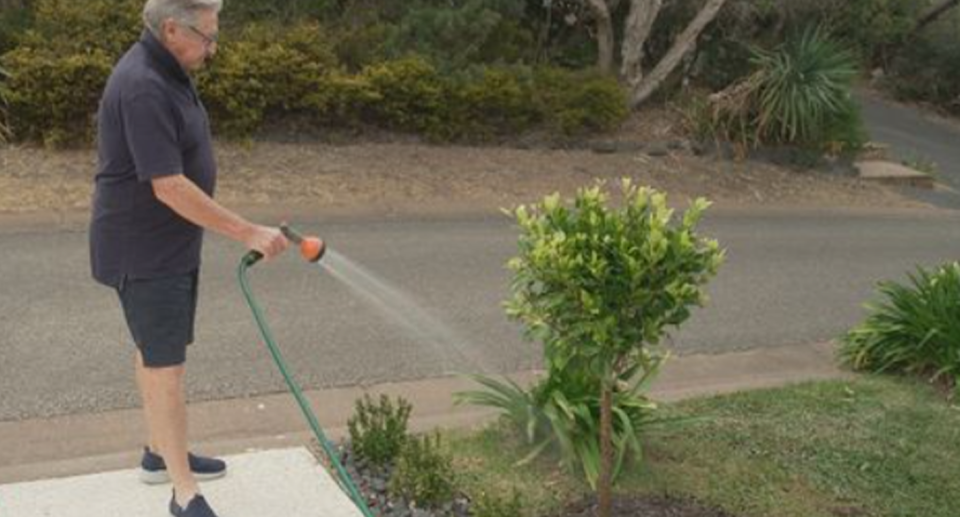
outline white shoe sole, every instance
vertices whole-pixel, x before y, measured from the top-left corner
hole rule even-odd
[[[169,474],[166,470],[156,471],[148,471],[141,468],[139,476],[142,483],[149,485],[157,485],[169,483],[171,481]],[[226,474],[226,470],[222,471],[223,472],[208,474],[202,474],[194,473],[195,479],[199,481],[208,481],[218,479],[224,477]]]

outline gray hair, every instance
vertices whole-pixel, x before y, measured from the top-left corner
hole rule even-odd
[[[198,24],[198,16],[200,12],[209,11],[219,12],[222,8],[223,0],[147,0],[143,12],[144,25],[157,37],[162,39],[162,27],[164,22],[169,19],[185,24],[194,25]]]

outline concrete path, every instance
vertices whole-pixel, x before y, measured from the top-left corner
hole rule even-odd
[[[214,509],[223,517],[358,517],[362,514],[304,447],[242,454],[226,458],[230,469],[227,477],[201,485],[202,490]],[[139,482],[136,470],[123,470],[65,478],[45,480],[0,486],[0,517],[168,517],[167,507],[170,497],[170,486],[147,486]]]

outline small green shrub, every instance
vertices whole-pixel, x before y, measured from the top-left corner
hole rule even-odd
[[[889,75],[885,82],[898,98],[914,101],[918,100],[933,103],[955,114],[960,113],[960,46],[957,41],[955,20],[942,20],[928,28],[921,34],[902,47],[888,69]]]
[[[367,116],[370,106],[374,105],[382,99],[381,95],[370,83],[365,77],[358,75],[350,75],[339,73],[332,73],[322,86],[319,95],[327,100],[325,106],[316,106],[320,123],[338,126],[359,126]]]
[[[481,493],[474,501],[474,505],[472,509],[472,515],[475,517],[518,517],[523,515],[523,506],[521,497],[518,492],[514,491],[509,499],[500,495],[496,494]]]
[[[378,124],[393,129],[404,131],[418,131],[428,133],[436,133],[442,130],[443,115],[447,98],[444,80],[435,68],[421,57],[410,57],[401,60],[385,62],[368,67],[361,73],[361,78],[368,83],[377,97],[376,101],[368,106],[369,112]]]
[[[556,193],[531,206],[519,206],[513,213],[521,230],[518,256],[507,262],[514,275],[511,286],[512,298],[506,303],[507,315],[524,323],[526,336],[542,342],[548,375],[542,383],[528,393],[514,384],[477,377],[487,390],[457,395],[459,400],[501,408],[525,433],[533,449],[528,457],[534,457],[551,444],[556,444],[568,469],[581,472],[590,485],[606,496],[629,453],[641,455],[640,434],[655,421],[655,405],[643,395],[666,357],[660,345],[670,327],[679,327],[705,299],[705,286],[722,264],[725,255],[716,241],[700,236],[696,229],[709,203],[699,198],[677,222],[668,206],[666,196],[652,189],[636,187],[626,178],[621,185],[622,200],[615,205],[602,185],[580,189],[575,197],[565,201]]]
[[[98,51],[116,60],[136,41],[143,28],[141,17],[144,0],[37,0],[34,10],[34,27],[24,37],[24,43],[29,46],[54,49],[66,53],[86,53]]]
[[[198,82],[204,102],[210,112],[215,129],[220,133],[233,136],[248,136],[259,128],[267,115],[278,116],[301,112],[314,113],[324,111],[327,107],[329,90],[326,86],[329,74],[336,70],[336,59],[320,26],[313,24],[302,24],[289,28],[259,25],[250,26],[234,41],[225,41],[210,68],[201,75]]]
[[[407,439],[407,426],[412,407],[406,400],[399,398],[395,404],[385,395],[381,395],[378,404],[366,393],[363,398],[356,403],[355,414],[348,420],[348,428],[354,453],[359,457],[376,466],[383,467],[393,462],[401,451]]]
[[[3,56],[1,65],[11,74],[5,85],[9,107],[9,122],[16,139],[41,141],[52,146],[90,141],[94,131],[94,117],[101,94],[111,71],[112,63],[111,58],[101,52],[59,55],[53,52],[22,47]]]
[[[0,56],[11,50],[18,44],[19,40],[32,24],[32,11],[24,7],[10,7],[12,8],[0,9]]]
[[[535,85],[534,89],[535,101],[548,124],[554,129],[562,134],[573,135],[594,131],[607,131],[613,129],[629,115],[626,93],[614,78],[587,73],[578,73],[556,68],[542,68],[537,71],[534,80]]]
[[[849,97],[841,106],[840,110],[826,120],[820,145],[823,150],[832,155],[851,153],[861,150],[869,141],[869,136],[862,117],[860,106]]]
[[[388,56],[388,47],[387,42],[394,27],[381,23],[372,23],[354,27],[340,28],[333,36],[335,53],[339,62],[351,73],[357,73],[365,67],[386,61]]]
[[[265,20],[277,20],[287,23],[305,19],[320,19],[335,13],[340,2],[336,0],[285,0],[279,2],[275,0],[230,0],[221,14],[222,19],[230,26],[239,26],[246,23],[257,22]]]
[[[468,66],[489,63],[514,63],[528,53],[534,37],[515,22],[524,14],[523,2],[492,0],[464,0],[445,5],[413,4],[391,33],[387,47],[393,51],[395,58],[410,53],[426,57],[433,65],[446,72],[463,69]]]
[[[919,154],[911,153],[900,162],[905,166],[931,176],[937,176],[939,168],[936,162]]]
[[[494,27],[484,43],[480,47],[477,53],[477,62],[487,64],[512,64],[527,63],[531,64],[536,62],[536,37],[532,30],[523,23],[522,19],[516,17],[504,16],[499,23]]]
[[[491,67],[482,69],[478,75],[461,78],[455,87],[449,89],[453,97],[447,117],[450,123],[452,133],[477,139],[489,138],[498,135],[508,135],[522,133],[542,118],[532,101],[534,92],[530,74],[523,69],[501,68]]]
[[[93,120],[101,94],[113,64],[137,38],[142,28],[140,16],[143,5],[141,0],[92,0],[81,2],[69,0],[37,0],[31,7],[29,29],[16,35],[16,47],[5,54],[0,60],[11,76],[4,87],[8,94],[10,128],[17,139],[41,141],[48,145],[70,144],[90,141],[93,134]]]
[[[829,24],[827,27],[832,37],[854,48],[867,64],[882,65],[891,57],[890,52],[901,43],[913,30],[921,12],[926,9],[927,2],[920,2],[913,0],[862,0],[853,2],[825,2],[822,15]]]
[[[954,262],[929,271],[922,268],[910,276],[908,286],[888,281],[880,284],[878,291],[884,300],[867,304],[870,313],[866,320],[843,337],[839,354],[842,361],[855,369],[873,372],[908,373],[928,376],[931,380],[953,386],[956,394],[960,395],[960,302],[960,263]]]
[[[453,497],[455,490],[454,472],[451,458],[442,450],[440,434],[437,434],[432,440],[430,436],[412,437],[405,442],[397,461],[390,484],[390,492],[395,496],[403,497],[418,507],[434,507],[449,501]]]

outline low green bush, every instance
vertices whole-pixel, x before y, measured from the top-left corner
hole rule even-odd
[[[497,494],[482,493],[474,499],[474,505],[472,509],[472,515],[475,517],[518,517],[523,515],[523,506],[521,496],[517,491],[513,491],[512,495],[510,498]]]
[[[574,199],[564,200],[557,193],[534,205],[518,207],[513,213],[521,230],[518,255],[507,263],[513,272],[512,297],[505,305],[509,316],[524,322],[526,336],[542,342],[547,376],[529,391],[514,383],[481,376],[474,378],[486,389],[456,394],[456,401],[498,408],[523,435],[531,449],[526,462],[552,446],[560,451],[564,465],[572,472],[581,473],[591,487],[602,489],[615,478],[628,459],[640,459],[643,450],[640,439],[650,427],[666,423],[646,393],[667,355],[661,346],[669,327],[679,327],[705,299],[705,284],[715,275],[725,256],[716,241],[699,236],[696,228],[709,203],[699,198],[677,222],[664,194],[635,186],[625,178],[620,191],[623,200],[614,205],[602,185],[580,189]],[[605,466],[601,452],[606,439],[611,453]]]
[[[477,140],[487,139],[500,135],[512,135],[521,133],[529,129],[543,118],[533,101],[534,87],[529,69],[519,68],[487,67],[480,70],[476,73],[459,77],[448,90],[451,97],[449,105],[451,109],[446,116],[450,125],[448,132],[451,137],[459,136]]]
[[[411,52],[425,57],[435,66],[446,72],[463,69],[472,65],[496,63],[516,63],[530,56],[530,51],[533,47],[533,36],[530,31],[518,23],[524,12],[523,2],[495,0],[463,0],[445,5],[413,4],[391,33],[388,44],[395,58]]]
[[[275,20],[287,23],[303,19],[320,19],[331,15],[336,12],[340,0],[286,0],[282,1],[270,0],[229,0],[221,14],[222,21],[230,27],[239,26],[248,23],[262,22],[264,20]]]
[[[221,136],[249,138],[266,124],[290,119],[315,126],[367,126],[420,134],[435,140],[483,140],[518,134],[539,126],[567,136],[614,128],[627,115],[625,94],[613,78],[558,69],[500,65],[474,66],[455,74],[445,74],[426,57],[414,55],[384,62],[386,51],[377,31],[389,32],[387,25],[358,36],[358,40],[345,42],[340,31],[333,32],[319,23],[301,20],[284,26],[274,22],[248,24],[236,32],[225,30],[216,58],[195,77],[215,132]],[[11,125],[17,139],[57,143],[90,141],[92,119],[112,64],[138,36],[140,1],[123,0],[118,9],[108,11],[109,0],[92,0],[89,13],[66,0],[39,0],[35,28],[24,35],[18,47],[0,61],[13,76],[4,84],[9,96]],[[94,35],[101,19],[104,42]],[[56,19],[55,10],[63,8],[63,20]],[[345,67],[339,56],[350,59]]]
[[[319,25],[304,24],[291,28],[286,28],[255,25],[249,27],[234,41],[225,41],[212,65],[200,75],[198,82],[202,98],[219,133],[235,136],[248,136],[259,128],[268,114],[278,117],[292,113],[324,111],[328,102],[326,85],[330,74],[336,69],[336,59]]]
[[[14,8],[0,9],[0,56],[15,48],[22,36],[32,24],[32,13],[28,8]]]
[[[50,51],[22,47],[3,56],[0,65],[8,70],[10,77],[5,86],[9,108],[9,125],[17,139],[39,141],[52,146],[89,141],[94,133],[94,118],[102,91],[110,74],[112,61],[109,56],[101,52],[60,55]]]
[[[327,77],[327,81],[322,85],[320,95],[327,101],[324,106],[315,106],[319,110],[316,114],[320,124],[335,127],[357,127],[369,119],[369,107],[379,102],[382,97],[374,88],[366,78],[360,75],[352,75],[340,73],[334,73]]]
[[[392,495],[402,497],[420,508],[435,507],[452,500],[456,487],[451,457],[442,449],[440,434],[435,436],[413,437],[406,441],[398,458],[390,483],[390,491]]]
[[[377,467],[383,467],[394,462],[407,440],[407,427],[412,408],[410,403],[399,397],[395,404],[387,395],[382,395],[377,403],[366,393],[362,399],[357,401],[354,415],[348,421],[348,428],[354,453],[359,457]]]
[[[351,73],[357,73],[365,67],[388,60],[388,46],[387,41],[394,27],[383,23],[370,23],[355,27],[346,27],[340,28],[332,35],[334,51],[339,62]]]
[[[855,369],[873,372],[907,373],[928,376],[933,382],[940,382],[953,387],[956,394],[960,395],[960,302],[960,263],[955,262],[929,270],[918,268],[917,273],[909,276],[909,283],[884,282],[877,288],[882,300],[867,304],[869,315],[864,322],[843,336],[839,354],[842,361]]]
[[[137,39],[142,31],[142,18],[143,0],[37,0],[33,9],[34,19],[33,28],[24,35],[24,45],[53,49],[65,53],[81,53],[100,52],[117,60]]]
[[[369,114],[378,124],[395,130],[421,132],[436,134],[442,132],[443,118],[447,100],[445,80],[434,67],[422,58],[416,56],[399,60],[386,62],[367,67],[361,74],[361,78],[367,82],[378,98],[368,106]]]
[[[921,35],[903,47],[889,69],[889,75],[886,82],[897,97],[904,100],[929,102],[944,108],[955,114],[960,113],[960,46],[957,42],[956,31],[956,22],[951,23],[939,23],[929,28]]]
[[[591,131],[607,131],[613,129],[629,115],[626,93],[615,79],[587,72],[574,72],[557,68],[540,68],[534,76],[534,100],[547,123],[557,132],[568,135],[582,134]]]

